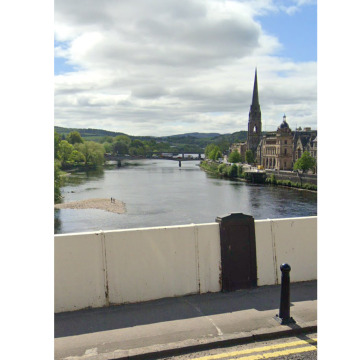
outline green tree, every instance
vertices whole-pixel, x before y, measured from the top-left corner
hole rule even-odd
[[[229,169],[228,176],[231,178],[237,177],[238,175],[238,168],[236,164],[233,164]]]
[[[85,166],[90,167],[95,167],[103,164],[104,162],[104,155],[105,151],[103,145],[100,144],[93,141],[86,141],[82,144],[77,144],[76,149],[77,150],[81,152],[84,155],[85,159]]]
[[[104,142],[103,145],[104,149],[106,153],[112,153],[113,151],[113,147],[114,147],[112,143],[106,142]]]
[[[241,161],[241,157],[239,151],[236,149],[230,153],[228,159],[229,162],[232,163],[239,163]]]
[[[61,135],[55,131],[54,134],[54,159],[59,159],[59,148],[61,140]]]
[[[129,149],[128,145],[124,142],[120,140],[116,140],[118,141],[113,142],[112,147],[112,151],[116,154],[125,154],[129,153]]]
[[[205,149],[204,154],[205,152],[205,157],[208,158],[209,158],[210,151],[211,152],[216,146],[215,144],[211,143],[212,144],[208,144]]]
[[[209,159],[213,160],[214,161],[215,161],[222,157],[222,154],[218,146],[215,146],[212,150],[209,155]]]
[[[69,144],[68,141],[64,140],[61,140],[58,151],[60,162],[61,160],[61,166],[64,167],[65,167],[68,161],[71,154],[74,149],[73,145]]]
[[[222,157],[222,154],[220,149],[217,145],[213,144],[210,144],[206,146],[205,151],[205,155],[208,159],[216,161],[217,159]]]
[[[295,172],[296,170],[300,170],[304,172],[308,171],[309,169],[313,169],[316,165],[316,160],[312,157],[311,156],[309,152],[305,151],[299,159],[295,162],[293,170],[294,168]]]
[[[58,160],[55,160],[54,163],[54,201],[55,203],[59,203],[61,200],[61,194],[60,187],[61,183],[60,174],[60,164]]]
[[[112,143],[114,139],[113,137],[109,136],[104,136],[100,139],[100,143],[104,144],[105,142],[110,143]]]
[[[73,150],[68,160],[72,165],[76,166],[80,165],[85,164],[85,157],[81,152],[77,150]]]
[[[130,137],[129,137],[125,135],[119,135],[115,137],[113,141],[115,141],[113,142],[120,141],[127,145],[129,147],[131,143],[131,141]]]
[[[81,136],[79,132],[75,131],[71,131],[67,136],[66,139],[69,143],[75,145],[73,144],[80,143],[84,143],[84,141]]]
[[[247,150],[245,154],[245,159],[246,163],[250,164],[254,163],[254,156],[252,151],[251,150]]]

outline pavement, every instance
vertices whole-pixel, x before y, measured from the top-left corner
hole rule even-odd
[[[97,309],[91,309],[55,314],[55,359],[78,360],[139,359],[157,359],[199,351],[276,338],[317,331],[317,281],[291,283],[290,293],[290,316],[295,320],[295,324],[281,325],[276,319],[280,304],[280,285],[266,286],[232,292],[211,293],[163,299],[133,304],[127,304]]]

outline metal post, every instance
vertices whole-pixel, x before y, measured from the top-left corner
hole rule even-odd
[[[276,319],[283,325],[289,324],[291,323],[295,323],[295,321],[290,315],[290,274],[291,268],[289,264],[285,263],[279,267],[282,273],[281,282],[281,289],[280,308],[279,315],[276,315]]]

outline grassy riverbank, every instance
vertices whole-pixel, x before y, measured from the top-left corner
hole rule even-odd
[[[221,164],[211,161],[202,161],[199,166],[205,171],[217,176],[227,178],[244,181],[251,181],[250,176],[246,173],[244,173],[242,165],[237,165],[235,164],[231,165],[225,164]],[[289,187],[306,190],[317,191],[317,185],[307,183],[293,182],[289,180],[276,180],[275,175],[271,175],[265,179],[265,184]]]

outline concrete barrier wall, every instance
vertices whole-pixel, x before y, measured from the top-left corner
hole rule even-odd
[[[217,222],[212,224],[194,225],[99,232],[100,233],[59,235],[55,236],[55,312],[76,310],[87,307],[99,307],[111,304],[120,304],[130,302],[136,302],[195,293],[216,292],[222,290],[219,282],[220,260],[219,228]]]
[[[109,305],[150,300],[196,293],[217,292],[221,290],[221,263],[219,223],[137,229],[61,235],[55,235],[55,312],[71,311],[89,307],[100,307]],[[299,218],[255,221],[258,282],[259,286],[280,283],[281,274],[279,268],[282,262],[288,262],[292,266],[291,282],[316,279],[316,260],[317,256],[316,235],[317,217]]]
[[[291,266],[290,278],[291,282],[306,281],[317,279],[317,217],[305,217],[303,218],[296,218],[269,220],[261,220],[255,221],[255,228],[257,259],[258,281],[258,286],[277,284],[281,284],[281,276],[280,265],[285,262],[289,263]]]

